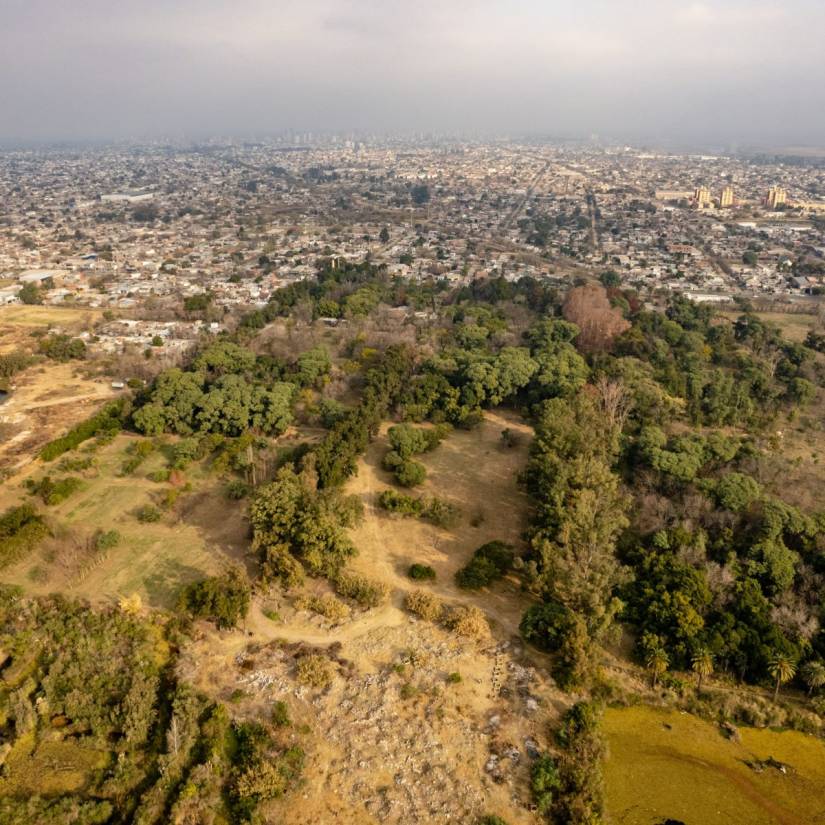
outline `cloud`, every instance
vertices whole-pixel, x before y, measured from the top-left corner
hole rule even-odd
[[[2,0],[3,10],[0,44],[0,138],[149,135],[172,132],[238,134],[290,128],[311,129],[540,131],[562,133],[669,136],[756,142],[784,133],[789,141],[825,143],[825,61],[819,40],[825,28],[825,5],[818,0],[705,0],[687,3],[676,0],[423,0],[149,0],[128,3],[94,0]]]

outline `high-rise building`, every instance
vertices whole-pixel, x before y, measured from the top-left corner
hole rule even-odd
[[[701,209],[709,207],[712,203],[712,200],[710,191],[706,186],[701,186],[695,190],[694,197],[694,203],[697,208]]]
[[[769,189],[764,202],[766,207],[775,210],[781,206],[786,204],[787,198],[787,193],[783,188],[775,186]]]
[[[733,206],[734,200],[734,194],[732,186],[726,186],[722,188],[720,200],[720,208],[729,208]]]

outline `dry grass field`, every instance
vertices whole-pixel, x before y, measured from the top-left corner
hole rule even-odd
[[[224,495],[223,482],[206,474],[197,464],[184,474],[177,503],[155,523],[141,523],[136,517],[136,510],[161,498],[173,485],[151,481],[148,474],[167,465],[160,450],[149,457],[133,475],[119,476],[127,444],[138,437],[123,434],[94,454],[94,467],[72,474],[82,478],[82,488],[57,506],[43,507],[55,534],[31,557],[1,572],[2,581],[20,585],[32,593],[62,592],[96,601],[111,601],[137,593],[148,607],[173,607],[181,585],[223,568],[228,562],[243,560],[248,543],[243,502],[233,502]],[[0,510],[16,504],[28,497],[21,485],[25,477],[49,474],[56,478],[67,475],[56,470],[59,460],[48,465],[38,463],[5,484],[0,492]],[[117,530],[121,537],[120,543],[101,558],[89,545],[96,531]],[[83,449],[67,454],[73,457],[83,457]],[[192,490],[186,493],[182,485],[191,484]]]
[[[44,444],[64,433],[76,424],[92,415],[106,401],[118,395],[108,380],[85,378],[76,363],[47,362],[29,368],[14,378],[13,390],[0,409],[0,425],[3,435],[0,445],[0,471],[13,472],[18,471],[31,461]]]
[[[605,766],[607,811],[615,825],[649,825],[671,819],[693,825],[809,825],[825,822],[825,742],[797,732],[778,732],[766,729],[740,728],[738,742],[725,738],[716,726],[685,713],[639,706],[606,711],[604,728],[611,752]],[[746,763],[772,758],[787,765],[786,773],[769,766],[757,772]]]
[[[359,462],[357,476],[348,483],[344,491],[360,496],[364,504],[365,519],[351,534],[360,554],[352,563],[352,570],[381,578],[394,587],[410,589],[414,584],[406,574],[412,563],[428,564],[436,570],[436,581],[426,587],[445,599],[480,601],[492,617],[511,633],[515,633],[524,608],[524,599],[514,578],[501,583],[478,599],[457,588],[453,580],[454,573],[468,562],[474,550],[489,541],[501,540],[519,547],[527,522],[527,496],[517,484],[517,476],[525,467],[532,430],[515,416],[498,411],[487,414],[483,423],[473,431],[454,430],[434,451],[415,457],[427,468],[427,480],[409,493],[418,496],[437,497],[455,504],[462,512],[457,527],[445,530],[421,520],[391,515],[377,506],[377,499],[381,492],[394,487],[391,474],[381,468],[382,458],[389,448],[384,428]],[[520,435],[517,446],[507,448],[501,443],[501,431],[507,427]]]

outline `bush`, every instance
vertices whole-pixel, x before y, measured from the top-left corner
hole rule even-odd
[[[327,687],[331,684],[333,675],[330,663],[327,659],[322,656],[314,654],[304,656],[298,660],[296,668],[296,678],[302,684],[310,687],[321,688]]]
[[[455,574],[456,583],[463,589],[479,589],[488,585],[501,578],[512,568],[514,557],[512,546],[499,541],[492,541],[477,549],[469,563]]]
[[[65,500],[82,486],[82,482],[79,478],[73,477],[68,477],[54,481],[49,476],[45,476],[41,481],[36,483],[29,479],[27,485],[32,493],[39,496],[46,505],[53,506],[59,504]]]
[[[298,610],[307,610],[320,615],[332,621],[339,621],[350,616],[350,610],[348,606],[330,594],[320,596],[310,595],[300,595],[294,601],[294,607]]]
[[[545,813],[549,811],[553,801],[553,795],[561,786],[559,774],[554,760],[546,755],[541,755],[533,764],[531,770],[531,788],[536,805],[540,812]]]
[[[233,627],[247,615],[250,601],[250,588],[244,576],[239,569],[234,568],[221,576],[211,577],[189,585],[182,590],[178,607],[193,617],[214,621],[217,626],[223,629]]]
[[[436,579],[436,573],[432,566],[415,563],[410,566],[408,573],[409,577],[415,580],[424,581],[431,581]]]
[[[424,509],[424,504],[422,500],[393,490],[386,490],[379,495],[378,502],[379,507],[392,513],[416,516],[421,515]]]
[[[462,678],[459,672],[452,672],[447,676],[446,680],[448,684],[457,684],[462,682]]]
[[[49,358],[57,361],[66,362],[73,359],[85,359],[86,351],[85,343],[80,339],[63,334],[49,335],[41,339],[39,343],[39,351]]]
[[[121,539],[120,533],[116,530],[100,531],[95,535],[94,544],[96,551],[101,552],[110,549],[118,545]]]
[[[424,591],[412,591],[406,595],[404,605],[406,609],[423,619],[434,622],[438,621],[442,618],[445,609],[443,603],[435,596]]]
[[[396,469],[395,474],[396,481],[401,485],[405,487],[413,487],[423,483],[427,476],[426,469],[421,463],[410,460],[401,462],[403,463]]]
[[[31,505],[27,504],[8,509],[0,517],[0,569],[14,563],[32,550],[49,532],[42,518]]]
[[[367,609],[376,607],[384,602],[388,595],[388,588],[384,583],[372,580],[366,577],[351,573],[341,573],[334,579],[334,586],[337,593],[342,596],[352,599],[362,607]]]
[[[43,461],[51,461],[68,451],[75,448],[84,441],[96,436],[107,434],[114,435],[122,429],[122,418],[127,412],[126,401],[118,400],[107,405],[95,415],[71,429],[67,434],[45,445],[41,450],[39,456]]]
[[[272,723],[277,727],[287,727],[291,725],[291,721],[288,707],[285,702],[279,700],[274,703],[272,713]]]
[[[490,637],[489,624],[483,612],[475,606],[459,606],[451,609],[445,623],[449,629],[459,635],[481,640]]]
[[[539,648],[548,652],[554,652],[558,650],[563,640],[570,629],[573,617],[570,610],[556,601],[549,601],[529,607],[523,617],[519,627],[522,637],[528,642]]]
[[[240,500],[248,496],[251,491],[250,485],[239,479],[233,479],[228,484],[226,488],[226,494],[229,499],[234,500]]]
[[[137,510],[136,515],[137,519],[142,523],[154,523],[160,521],[162,514],[158,508],[150,504],[146,504]]]

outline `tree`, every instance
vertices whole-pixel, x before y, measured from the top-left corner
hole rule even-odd
[[[606,291],[602,286],[590,284],[571,289],[566,298],[563,308],[564,318],[578,327],[580,332],[576,340],[577,346],[585,352],[593,352],[609,350],[617,336],[629,329],[631,325],[622,316],[620,311],[611,307]]]
[[[17,294],[22,303],[29,305],[43,304],[43,298],[41,293],[37,286],[33,283],[26,283]]]
[[[658,680],[667,670],[670,664],[669,658],[663,648],[657,646],[651,648],[647,653],[645,659],[645,665],[651,674],[652,687],[654,690],[657,686]]]
[[[413,203],[420,206],[429,202],[430,198],[430,194],[429,187],[425,184],[420,184],[412,187],[410,191]]]
[[[808,695],[810,696],[814,691],[819,689],[825,685],[825,664],[819,660],[811,660],[804,665],[801,670],[803,678],[808,687]]]
[[[390,238],[390,234],[388,229],[385,225],[381,230],[379,236],[379,240],[384,244],[388,243]]]
[[[714,668],[713,655],[705,648],[701,648],[694,653],[691,661],[692,669],[697,675],[697,692],[701,693],[702,681],[713,673]]]
[[[796,675],[796,664],[794,660],[786,654],[779,653],[773,656],[770,661],[768,667],[768,671],[775,680],[775,686],[773,699],[777,702],[780,686],[790,681]]]
[[[194,617],[208,619],[214,621],[218,627],[224,629],[236,626],[239,620],[245,618],[249,608],[250,598],[250,587],[243,574],[239,569],[233,568],[221,576],[211,577],[189,585],[181,592],[180,607]]]

